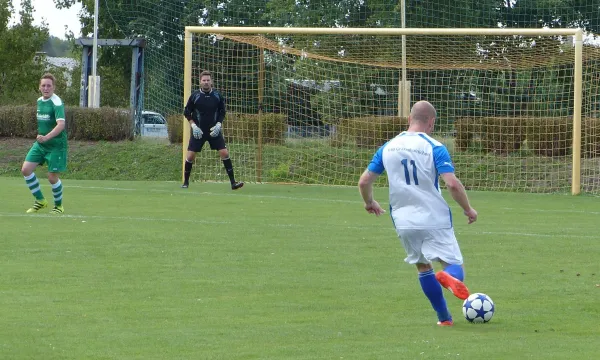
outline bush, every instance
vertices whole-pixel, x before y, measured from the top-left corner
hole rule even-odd
[[[129,140],[133,139],[133,127],[131,114],[129,110],[104,107],[99,108],[69,108],[65,109],[66,115],[66,126],[69,139],[80,140],[88,140],[95,141],[99,140],[112,141]]]
[[[223,123],[223,134],[226,142],[247,143],[258,143],[258,132],[259,120],[262,121],[262,143],[279,145],[284,144],[286,128],[286,116],[282,114],[267,113],[257,114],[228,113]],[[168,125],[169,139],[170,143],[181,143],[183,139],[183,121],[186,121],[182,115],[172,115],[167,118]]]
[[[171,144],[181,144],[183,141],[183,125],[185,120],[187,122],[182,114],[176,114],[167,116],[167,120],[168,138]]]
[[[520,150],[525,138],[525,132],[522,125],[525,120],[526,119],[509,117],[505,118],[487,118],[482,118],[481,127],[481,143],[482,147],[485,151],[500,154],[508,154]]]
[[[465,151],[471,146],[475,146],[475,141],[479,139],[482,150],[488,152],[499,154],[507,154],[516,151],[520,149],[525,139],[525,133],[522,126],[524,119],[511,117],[468,117],[457,119],[455,123],[456,134],[455,149],[458,151]]]
[[[532,118],[526,119],[526,135],[528,148],[536,155],[552,157],[553,156],[564,156],[571,153],[572,145],[572,119],[563,117],[557,118]]]
[[[12,137],[35,138],[37,134],[36,107],[34,106],[2,106],[0,109],[0,136],[5,137]]]
[[[103,107],[104,108],[73,108],[69,107],[65,109],[66,125],[67,134],[69,139],[78,140],[90,140],[94,141],[98,140],[117,141],[133,138],[133,128],[132,121],[129,110]],[[36,107],[35,104],[30,106],[6,106],[0,107],[0,136],[13,137],[35,138],[37,134]]]
[[[562,117],[538,118],[520,118],[459,118],[455,124],[456,132],[455,150],[464,152],[469,146],[473,146],[476,139],[481,138],[482,147],[485,151],[499,153],[509,153],[520,149],[522,143],[526,140],[528,149],[538,156],[553,157],[566,156],[572,153],[573,129],[572,118]],[[589,157],[600,157],[600,119],[594,118],[583,118],[582,122],[581,147],[582,156]]]
[[[600,157],[600,119],[596,118],[587,118],[582,120],[582,155],[588,158]]]
[[[287,127],[285,114],[266,113],[260,114],[251,114],[231,113],[227,115],[226,119],[223,123],[223,131],[226,141],[230,142],[247,143],[258,143],[258,135],[259,121],[262,121],[262,143],[278,145],[284,144],[286,131]]]
[[[331,138],[331,145],[338,147],[346,145],[354,145],[365,148],[374,148],[378,147],[408,128],[408,119],[395,116],[369,116],[366,117],[342,119],[337,126],[335,132]]]
[[[458,151],[466,151],[472,143],[476,134],[479,136],[481,135],[481,123],[480,118],[458,118],[455,123],[456,136],[455,141],[455,149]]]

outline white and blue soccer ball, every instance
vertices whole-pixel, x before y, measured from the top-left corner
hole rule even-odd
[[[463,313],[465,317],[469,322],[476,323],[485,323],[489,322],[492,318],[494,314],[495,310],[495,306],[493,301],[488,295],[481,293],[473,293],[464,301],[463,306]]]

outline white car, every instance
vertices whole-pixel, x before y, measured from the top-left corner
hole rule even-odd
[[[138,129],[141,136],[146,137],[168,137],[167,122],[165,118],[160,114],[155,112],[149,111],[142,111],[141,122],[142,123],[138,125]]]

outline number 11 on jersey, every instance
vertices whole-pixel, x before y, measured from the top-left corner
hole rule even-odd
[[[408,165],[409,161],[409,160],[405,159],[404,159],[400,162],[403,164],[404,168],[406,184],[411,186],[411,182]],[[417,168],[414,160],[410,160],[410,165],[411,165],[412,169],[413,181],[414,185],[418,185]]]

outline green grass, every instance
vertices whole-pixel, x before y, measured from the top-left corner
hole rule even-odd
[[[264,145],[262,152],[262,162],[260,182],[257,176],[257,146],[253,144],[228,144],[237,178],[251,182],[324,184],[354,186],[376,149],[351,147],[330,147],[326,141],[290,139],[283,145]],[[181,177],[181,144],[170,144],[164,140],[138,140],[133,141],[113,142],[92,142],[70,141],[68,171],[64,177],[69,179],[92,180],[143,180],[178,181]],[[537,157],[524,153],[517,153],[509,155],[497,155],[470,150],[466,152],[455,152],[452,138],[441,138],[452,154],[458,176],[468,189],[479,190],[554,193],[568,193],[571,189],[571,159],[567,157]],[[28,139],[0,138],[0,176],[20,177],[20,167],[32,142]],[[193,177],[196,180],[227,181],[227,175],[217,154],[208,150],[208,146],[198,155]],[[582,159],[581,170],[581,192],[600,195],[600,158]],[[380,179],[379,185],[385,185],[385,176]],[[45,169],[39,169],[40,176],[45,176]]]
[[[388,216],[377,218],[364,213],[356,188],[250,184],[235,193],[224,183],[193,183],[189,190],[181,190],[176,182],[141,182],[64,180],[65,216],[25,215],[33,200],[21,178],[0,178],[0,250],[0,353],[2,359],[437,359],[593,359],[598,354],[600,277],[597,225],[600,217],[597,198],[531,194],[470,192],[471,200],[480,213],[480,221],[468,226],[454,205],[456,231],[467,263],[467,282],[472,291],[488,293],[496,303],[497,312],[490,324],[472,325],[461,318],[460,301],[445,292],[457,324],[452,328],[437,328],[435,314],[420,289],[414,267],[403,263],[404,254]],[[386,189],[376,189],[376,197],[386,203]],[[44,180],[43,191],[49,196],[49,188]]]

